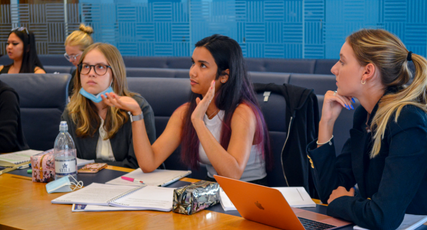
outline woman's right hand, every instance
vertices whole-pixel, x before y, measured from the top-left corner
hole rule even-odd
[[[323,103],[321,120],[328,123],[333,122],[333,124],[339,115],[343,107],[349,110],[354,109],[354,108],[351,104],[351,100],[355,100],[349,97],[345,96],[343,96],[338,94],[337,91],[329,91],[331,90],[327,91],[324,97],[324,101]]]
[[[107,97],[103,95],[101,95],[101,96],[103,100],[107,105],[115,107],[131,112],[134,116],[138,115],[142,113],[141,109],[139,105],[132,97],[124,96],[119,96],[112,92],[110,93],[106,93]]]

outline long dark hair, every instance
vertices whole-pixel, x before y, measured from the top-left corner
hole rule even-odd
[[[23,55],[21,67],[19,72],[22,73],[34,73],[34,68],[38,67],[44,70],[43,66],[39,59],[37,55],[35,41],[35,37],[33,33],[24,27],[21,27],[14,30],[9,33],[8,37],[13,33],[20,38],[23,43]]]
[[[267,127],[253,90],[252,85],[249,81],[241,48],[237,42],[229,37],[216,34],[205,38],[196,43],[195,47],[205,47],[212,55],[218,68],[216,78],[217,79],[223,74],[226,69],[229,69],[229,77],[227,82],[221,86],[214,98],[215,104],[219,109],[225,111],[224,120],[222,124],[220,139],[220,143],[224,150],[228,148],[231,135],[231,121],[233,113],[239,104],[246,104],[251,108],[256,117],[256,128],[254,142],[261,151],[266,163],[267,169],[271,168],[271,154]],[[181,153],[183,162],[193,169],[198,169],[199,153],[199,140],[191,121],[191,115],[197,105],[196,100],[197,96],[201,98],[204,96],[192,92],[190,96],[189,107],[183,121],[183,128],[181,136]]]

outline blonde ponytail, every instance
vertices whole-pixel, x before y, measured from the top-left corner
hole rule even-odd
[[[372,120],[371,129],[374,134],[373,137],[374,142],[370,157],[373,158],[378,155],[381,148],[381,142],[384,137],[386,128],[390,119],[394,114],[394,122],[397,122],[401,111],[405,105],[412,105],[418,107],[427,112],[427,60],[423,57],[413,53],[409,54],[415,66],[415,75],[412,82],[406,86],[412,75],[408,67],[408,51],[402,42],[394,35],[384,30],[365,29],[357,32],[349,36],[347,40],[352,47],[359,62],[363,66],[372,63],[377,67],[380,72],[383,85],[387,88],[395,88],[398,92],[385,95],[380,100],[377,111]]]

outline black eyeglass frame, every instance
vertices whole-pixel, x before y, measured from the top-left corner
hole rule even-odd
[[[78,69],[81,74],[89,74],[92,68],[93,68],[95,73],[100,76],[101,76],[105,75],[108,71],[108,68],[113,69],[112,68],[112,67],[108,65],[105,65],[101,64],[106,67],[107,67],[106,71],[104,71],[106,72],[102,74],[98,74],[95,67],[97,65],[102,65],[100,64],[91,65],[85,64],[85,65],[89,66],[89,71],[86,73],[82,73],[82,69],[83,65],[82,63],[80,64],[78,64]]]

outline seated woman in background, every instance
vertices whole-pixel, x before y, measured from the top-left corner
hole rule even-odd
[[[138,164],[134,151],[132,142],[131,121],[127,112],[115,107],[111,107],[104,103],[99,95],[108,92],[114,92],[118,95],[133,98],[136,102],[138,109],[142,112],[145,117],[144,124],[147,128],[147,136],[150,143],[154,142],[155,138],[154,115],[151,107],[145,99],[135,93],[129,92],[126,79],[125,66],[121,55],[117,48],[109,44],[99,43],[95,43],[87,48],[83,53],[78,65],[77,76],[74,80],[74,91],[71,97],[70,101],[62,115],[62,120],[67,121],[70,133],[75,143],[77,152],[77,157],[85,159],[96,159],[95,162],[105,162],[112,165],[134,168],[138,168]]]
[[[225,36],[215,35],[203,39],[197,43],[192,56],[193,64],[190,69],[191,98],[189,102],[177,108],[171,117],[164,131],[152,146],[145,132],[146,128],[143,121],[133,122],[132,127],[134,146],[140,168],[145,172],[150,172],[154,170],[167,159],[180,144],[182,148],[182,159],[190,168],[197,169],[199,163],[206,164],[208,172],[208,179],[213,180],[213,175],[217,174],[246,181],[266,184],[266,175],[265,162],[269,163],[270,153],[268,132],[251,85],[248,79],[244,61],[241,49],[237,42]],[[107,97],[102,96],[106,104],[124,109],[131,112],[135,116],[142,113],[136,101],[131,98],[108,92]]]
[[[354,33],[348,37],[341,49],[339,61],[330,69],[337,79],[337,92],[328,91],[325,95],[319,129],[318,140],[309,144],[307,148],[309,156],[312,160],[316,178],[316,186],[322,201],[329,204],[326,214],[351,221],[362,227],[372,229],[396,229],[403,220],[405,213],[412,214],[427,215],[427,106],[427,60],[421,56],[408,51],[399,39],[385,30],[365,30]],[[332,134],[335,121],[343,108],[352,109],[351,101],[357,98],[361,105],[354,113],[353,127],[350,131],[350,137],[344,146],[341,154],[336,157]],[[410,84],[409,81],[412,75],[408,67],[408,61],[413,61],[415,68],[415,76]],[[358,189],[357,196],[353,188],[357,183]]]
[[[0,153],[5,153],[23,150],[28,148],[25,142],[21,124],[20,111],[19,101],[19,97],[15,90],[0,80]]]
[[[85,24],[80,24],[79,30],[73,31],[66,39],[64,44],[66,52],[63,56],[69,61],[76,67],[79,63],[81,55],[86,48],[93,44],[93,40],[91,36],[90,36],[93,32],[92,27],[83,25]],[[73,90],[74,84],[69,84],[68,91],[69,96],[71,97]],[[74,78],[76,74],[76,70],[74,70],[71,75],[71,78],[70,82],[73,82]]]
[[[7,42],[6,50],[9,58],[13,60],[13,63],[9,65],[0,66],[0,74],[7,73],[11,74],[18,73],[46,73],[37,55],[35,43],[35,37],[33,33],[24,27],[20,27],[12,30],[9,34]]]

